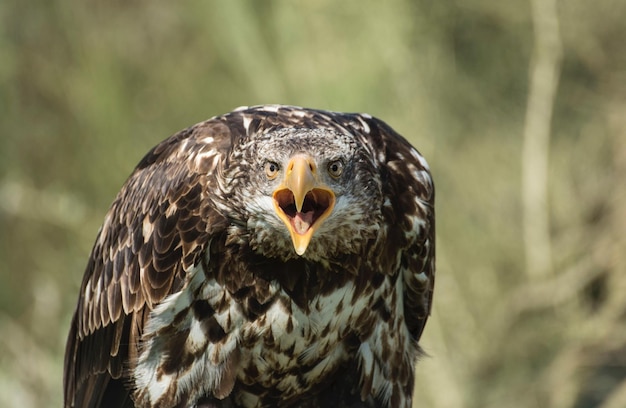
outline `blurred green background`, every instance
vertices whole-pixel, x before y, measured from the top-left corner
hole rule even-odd
[[[619,0],[573,0],[557,2],[555,14],[551,0],[513,1],[352,0],[348,1],[187,1],[183,2],[34,0],[0,2],[0,407],[61,406],[62,363],[65,339],[84,267],[99,226],[112,199],[137,162],[153,145],[182,128],[242,105],[280,103],[343,111],[367,112],[381,118],[412,141],[430,162],[437,185],[438,267],[434,309],[422,342],[429,355],[417,367],[415,407],[591,407],[618,408],[626,406],[626,19],[626,2]]]

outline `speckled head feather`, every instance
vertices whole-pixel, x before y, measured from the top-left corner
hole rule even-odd
[[[89,259],[67,344],[64,382],[66,407],[181,407],[366,406],[411,407],[415,362],[420,353],[418,342],[430,311],[434,281],[434,188],[426,161],[408,142],[380,120],[364,114],[347,114],[276,105],[241,108],[188,128],[161,142],[144,157],[119,193],[106,216]]]

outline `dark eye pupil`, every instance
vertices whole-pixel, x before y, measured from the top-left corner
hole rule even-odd
[[[341,174],[343,165],[342,164],[341,162],[336,161],[329,164],[328,171],[330,172],[332,176],[337,177]]]
[[[264,167],[266,176],[270,178],[274,178],[277,174],[279,170],[279,166],[275,163],[271,162],[267,162]]]

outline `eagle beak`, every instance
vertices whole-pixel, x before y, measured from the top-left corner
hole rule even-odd
[[[314,233],[331,213],[335,203],[335,196],[334,192],[318,180],[317,168],[313,160],[306,155],[296,155],[289,161],[283,182],[273,193],[273,201],[275,210],[280,219],[284,222],[290,234],[295,250],[298,255],[304,254]]]

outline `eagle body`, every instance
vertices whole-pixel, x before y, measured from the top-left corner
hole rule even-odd
[[[383,122],[366,114],[347,114],[277,105],[241,108],[190,127],[161,142],[142,159],[114,201],[99,232],[86,269],[66,348],[64,383],[65,407],[411,407],[415,363],[421,352],[418,342],[431,309],[435,258],[434,188],[428,165],[415,148]]]

